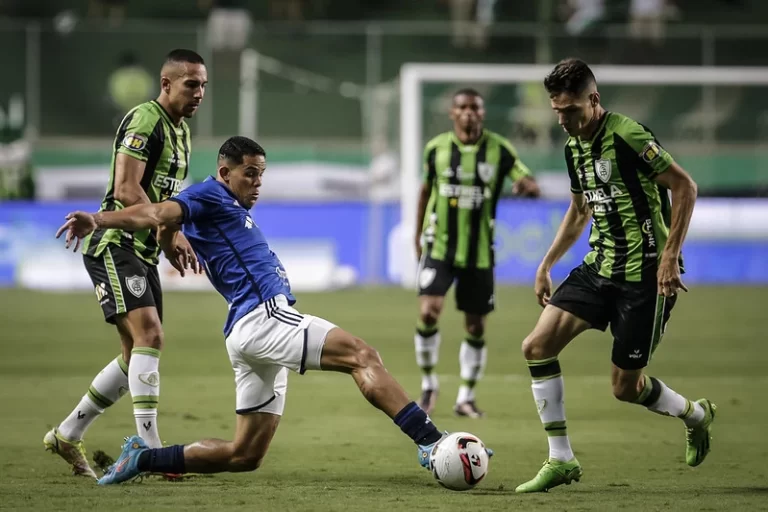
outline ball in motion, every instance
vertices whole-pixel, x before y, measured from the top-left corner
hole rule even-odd
[[[433,449],[430,460],[430,467],[435,478],[443,486],[454,491],[463,491],[472,489],[487,475],[489,467],[489,458],[483,442],[475,435],[465,432],[456,432],[442,438]]]

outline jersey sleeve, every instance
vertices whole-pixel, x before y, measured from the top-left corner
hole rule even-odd
[[[506,139],[501,139],[500,143],[502,147],[508,154],[506,158],[502,158],[501,163],[505,167],[499,170],[501,175],[505,176],[509,176],[512,181],[515,182],[526,176],[532,176],[532,173],[528,167],[523,163],[519,157],[515,147]]]
[[[568,174],[570,181],[570,191],[575,194],[579,194],[583,193],[583,189],[576,170],[573,158],[573,154],[569,146],[566,143],[564,150],[567,169]]]
[[[160,120],[157,114],[140,107],[127,116],[118,132],[117,149],[117,153],[122,153],[142,161],[147,161],[152,150],[159,150],[154,145],[164,143],[158,136],[156,129]]]
[[[638,167],[643,174],[650,178],[652,178],[666,171],[674,161],[672,157],[659,143],[651,131],[642,125],[629,119],[624,125],[619,134],[625,141],[637,154]]]
[[[201,218],[212,215],[212,209],[217,205],[221,205],[222,199],[209,187],[204,183],[191,186],[168,200],[176,202],[181,206],[183,213],[183,219],[182,224],[187,225],[192,223]]]
[[[429,144],[425,147],[423,159],[422,183],[429,185],[433,183],[436,176],[436,158],[437,148],[434,144]]]

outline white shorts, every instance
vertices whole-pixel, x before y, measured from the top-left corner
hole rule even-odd
[[[320,359],[327,334],[335,325],[323,319],[309,315],[303,315],[289,305],[285,296],[279,295],[262,304],[236,322],[225,342],[235,375],[236,391],[236,413],[241,414],[264,412],[282,415],[287,387],[287,369],[303,374],[308,369],[320,369]]]

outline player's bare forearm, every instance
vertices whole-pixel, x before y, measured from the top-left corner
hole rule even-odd
[[[112,228],[133,231],[178,225],[183,217],[183,212],[178,203],[171,201],[161,203],[136,205],[117,211],[104,211],[94,214],[94,220],[98,228]]]
[[[541,266],[549,271],[554,265],[576,242],[591,218],[591,212],[585,199],[583,194],[574,194],[570,205],[563,219],[553,242],[550,248],[542,261]]]
[[[672,164],[670,169],[658,176],[656,181],[672,192],[672,216],[670,232],[666,242],[662,258],[677,260],[682,250],[682,246],[688,230],[694,209],[698,191],[696,183],[685,171],[676,164]]]
[[[425,183],[421,185],[421,186],[417,210],[416,229],[415,235],[417,240],[421,236],[426,210],[427,205],[429,200],[430,192],[430,187]]]
[[[135,158],[122,153],[118,153],[115,160],[114,197],[122,206],[126,207],[141,204],[148,204],[151,202],[141,185],[141,181],[143,177],[146,165],[144,161]]]

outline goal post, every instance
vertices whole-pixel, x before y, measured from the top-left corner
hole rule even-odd
[[[424,142],[422,121],[424,85],[432,83],[447,83],[460,84],[542,83],[544,78],[555,65],[528,65],[436,63],[406,63],[400,69],[400,121],[399,138],[401,173],[401,218],[399,226],[393,231],[390,240],[390,255],[397,258],[389,267],[397,266],[401,284],[412,288],[416,282],[416,260],[414,244],[415,223],[421,167],[421,156]],[[597,65],[592,68],[599,84],[614,85],[699,86],[704,87],[703,102],[715,108],[714,92],[708,93],[706,86],[768,86],[768,68],[760,67],[629,66],[613,65]]]

